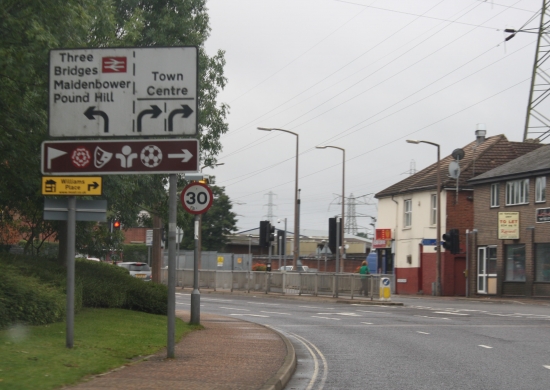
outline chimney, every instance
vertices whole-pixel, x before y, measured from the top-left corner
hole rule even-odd
[[[485,141],[486,130],[486,128],[485,124],[481,123],[478,123],[476,129],[475,133],[477,142],[477,146]]]

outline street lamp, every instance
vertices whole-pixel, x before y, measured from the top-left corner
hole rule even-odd
[[[295,181],[295,185],[294,220],[294,253],[293,257],[294,261],[294,266],[297,266],[298,262],[300,246],[299,219],[299,203],[298,196],[299,198],[298,183],[298,178],[299,156],[299,134],[295,132],[283,129],[275,128],[269,128],[257,127],[258,130],[269,131],[280,131],[295,135],[296,137],[296,152]]]
[[[316,146],[316,148],[321,149],[332,148],[336,149],[341,150],[343,154],[342,165],[342,201],[341,220],[340,225],[341,223],[341,234],[340,232],[342,243],[342,254],[341,258],[342,260],[339,272],[343,272],[344,266],[345,252],[344,237],[344,222],[345,200],[345,149],[337,146],[326,145],[324,146]]]
[[[437,147],[437,167],[436,165],[437,173],[436,198],[436,267],[436,295],[441,297],[441,247],[440,243],[441,235],[441,212],[440,195],[441,189],[440,166],[440,145],[436,143],[428,141],[418,140],[406,140],[407,143],[419,144],[420,143],[430,144],[431,145]]]

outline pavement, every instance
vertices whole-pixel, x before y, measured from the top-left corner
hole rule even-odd
[[[296,354],[291,342],[282,334],[266,326],[230,317],[200,313],[200,322],[204,329],[188,333],[175,347],[175,359],[167,359],[165,350],[138,360],[106,373],[86,378],[84,382],[63,389],[93,390],[124,389],[201,390],[283,390],[297,367]],[[402,305],[394,294],[391,302],[383,302],[362,297],[344,297],[338,298],[269,294],[265,296],[289,299],[312,300],[346,304],[387,305]],[[189,323],[189,311],[176,311],[176,316]],[[210,293],[240,295],[245,293],[201,290],[201,295]],[[521,299],[522,303],[549,304],[549,300],[537,301],[530,299]],[[508,303],[520,301],[512,299],[491,299],[492,302]],[[439,300],[447,297],[432,297]]]

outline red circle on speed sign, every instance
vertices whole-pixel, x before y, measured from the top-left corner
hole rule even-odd
[[[186,211],[192,214],[202,214],[206,212],[212,206],[213,200],[213,194],[210,188],[206,184],[200,183],[189,183],[183,190],[181,194],[181,201],[183,206]]]

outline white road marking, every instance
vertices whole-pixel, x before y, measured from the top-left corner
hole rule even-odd
[[[440,314],[447,314],[463,316],[469,316],[469,314],[461,313],[451,312],[447,312],[437,311],[433,313]]]
[[[418,333],[427,335],[431,334],[430,333],[419,331],[416,332]]]
[[[413,316],[419,317],[433,319],[438,319],[449,320],[449,318],[441,317],[434,317],[419,315],[415,315]]]
[[[542,366],[550,370],[550,365],[544,365]]]
[[[260,311],[261,313],[272,314],[288,315],[292,315],[288,313],[274,312],[264,311]]]
[[[324,317],[316,316],[312,316],[310,317],[317,318],[332,320],[335,320],[340,321],[340,319],[336,318]]]
[[[372,311],[360,310],[358,310],[356,311],[368,313],[372,313]]]
[[[312,306],[298,306],[301,308],[308,308],[317,309],[320,307]]]
[[[374,323],[366,322],[361,322],[362,324],[371,325]]]
[[[245,309],[236,308],[228,307],[218,307],[221,309],[233,310],[244,311],[249,311],[251,310]]]
[[[242,314],[238,313],[240,314],[229,314],[232,316],[251,316],[256,317],[269,318],[269,316],[264,315],[248,314]]]
[[[267,303],[261,302],[248,302],[246,303],[259,305],[272,306],[280,306],[280,304]]]
[[[316,351],[323,363],[323,375],[321,379],[321,383],[319,385],[316,389],[321,390],[323,389],[328,375],[328,365],[326,359],[321,351],[312,343],[308,340],[302,337],[292,333],[291,334],[307,348],[314,360],[314,374],[305,390],[311,390],[316,382],[319,370],[318,358],[314,355],[312,348]]]
[[[492,349],[493,347],[485,345],[478,345],[478,346],[488,349]]]

